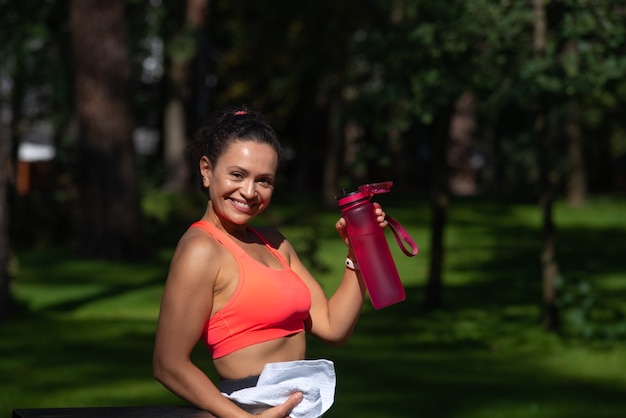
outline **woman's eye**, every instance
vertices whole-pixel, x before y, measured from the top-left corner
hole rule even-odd
[[[239,172],[233,172],[231,175],[236,178],[243,178],[243,173]]]
[[[265,187],[271,187],[273,184],[271,180],[272,179],[260,179],[258,182]]]

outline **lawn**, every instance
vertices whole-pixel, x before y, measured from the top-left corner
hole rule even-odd
[[[540,327],[541,286],[539,277],[540,217],[536,204],[478,199],[457,199],[452,202],[446,238],[444,309],[429,314],[422,310],[422,291],[429,269],[429,209],[419,198],[404,198],[400,201],[383,201],[386,210],[408,228],[421,250],[415,258],[404,257],[389,234],[389,241],[407,292],[407,301],[378,311],[367,302],[351,341],[344,347],[330,347],[310,339],[309,357],[333,359],[338,375],[336,400],[326,417],[391,417],[488,418],[504,417],[583,418],[623,417],[626,410],[626,358],[624,314],[626,310],[626,198],[596,197],[580,210],[558,203],[554,212],[559,234],[558,257],[561,269],[564,330],[563,335],[546,334]],[[151,352],[161,291],[175,240],[168,238],[148,262],[136,264],[76,260],[67,248],[22,250],[15,255],[13,288],[21,309],[11,321],[0,325],[0,417],[9,417],[13,408],[184,404],[153,380],[151,373]],[[260,221],[277,224],[299,250],[328,293],[333,291],[341,274],[345,249],[333,230],[337,211],[316,209],[304,211],[298,202],[275,202],[275,207]],[[209,357],[201,346],[193,354],[198,364],[214,377]],[[170,238],[182,233],[183,223],[178,224]]]

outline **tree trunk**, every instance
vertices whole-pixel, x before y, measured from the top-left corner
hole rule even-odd
[[[443,274],[444,256],[445,252],[444,247],[444,235],[448,209],[449,205],[449,198],[448,193],[438,187],[433,193],[431,205],[432,220],[431,221],[431,256],[428,280],[426,284],[424,296],[424,308],[429,311],[440,309],[443,305]]]
[[[475,117],[475,98],[474,94],[470,92],[465,92],[457,101],[454,113],[450,122],[450,142],[448,147],[447,156],[448,164],[450,168],[449,181],[450,192],[454,195],[458,195],[467,196],[476,194],[477,190],[476,175],[476,170],[473,165]]]
[[[171,97],[166,106],[164,117],[164,142],[163,147],[166,175],[164,189],[168,191],[181,191],[188,187],[190,172],[187,162],[184,157],[187,143],[186,124],[185,108],[182,100],[177,97]]]
[[[126,34],[124,0],[72,0],[70,9],[73,50],[75,93],[80,132],[78,142],[79,156],[77,182],[79,190],[82,215],[79,242],[79,254],[88,257],[111,259],[133,259],[145,255],[146,246],[143,234],[139,189],[132,141],[133,123],[130,96],[130,65]]]
[[[576,103],[571,103],[568,106],[564,131],[567,138],[568,148],[567,202],[572,207],[580,207],[584,205],[586,201],[587,190],[586,181],[586,174],[583,149],[583,141],[579,119],[580,117]]]
[[[540,207],[542,219],[542,249],[540,258],[542,275],[542,284],[543,326],[548,331],[557,331],[559,327],[559,316],[557,304],[557,283],[559,275],[559,267],[556,257],[556,246],[557,232],[553,217],[554,189],[553,180],[554,176],[551,172],[550,156],[552,152],[550,127],[545,114],[538,112],[535,122],[535,134],[538,141],[538,162],[540,174]]]
[[[22,77],[12,77],[13,83],[10,96],[11,116],[8,140],[4,136],[5,130],[2,122],[0,120],[0,321],[5,320],[12,314],[15,306],[10,284],[11,278],[9,267],[10,255],[9,206],[9,187],[11,183],[15,184],[15,176],[17,156],[17,150],[20,139],[19,123],[22,118],[22,114],[24,91],[24,83]],[[14,72],[18,75],[22,68],[21,55],[17,53]],[[0,102],[0,110],[5,104]]]
[[[0,125],[0,321],[4,320],[9,317],[13,310],[14,303],[10,287],[9,260],[9,249],[8,214],[8,186],[12,164],[10,162],[10,153],[8,143],[3,136],[3,130]]]
[[[559,275],[559,268],[556,256],[556,244],[557,232],[553,217],[554,189],[550,163],[551,143],[549,129],[546,125],[546,118],[538,113],[535,125],[535,134],[539,142],[538,149],[538,161],[540,173],[540,207],[542,218],[542,232],[543,242],[541,256],[543,315],[543,326],[548,331],[557,331],[559,327],[559,318],[557,304],[557,282]]]
[[[337,196],[339,163],[340,157],[340,150],[343,138],[341,127],[341,97],[333,93],[329,100],[328,107],[328,143],[326,147],[325,152],[323,179],[323,199],[327,207],[335,207],[336,203],[335,196]]]
[[[433,188],[431,206],[431,254],[429,276],[424,291],[424,307],[428,310],[434,310],[443,307],[443,271],[445,250],[444,239],[449,203],[449,170],[447,162],[451,115],[450,110],[442,113],[435,123],[435,136],[433,170]]]
[[[414,185],[410,176],[411,162],[411,151],[407,145],[404,133],[398,121],[403,118],[409,118],[409,107],[400,100],[387,109],[387,118],[388,122],[386,132],[386,137],[388,149],[384,151],[390,156],[392,162],[387,171],[389,178],[382,178],[379,180],[386,180],[393,179],[395,191],[410,190]],[[391,26],[397,26],[402,25],[406,17],[406,0],[392,0],[389,19]]]
[[[543,246],[541,255],[543,314],[543,326],[548,331],[556,331],[559,327],[559,321],[557,303],[557,281],[559,274],[559,268],[556,258],[556,228],[553,218],[553,203],[554,199],[553,182],[551,171],[551,134],[547,116],[549,112],[542,106],[541,101],[537,98],[534,129],[536,138],[538,142],[537,152],[540,175],[540,206],[542,217]],[[533,0],[534,23],[533,46],[535,57],[541,58],[545,52],[547,25],[544,0]]]
[[[488,194],[501,194],[503,190],[502,181],[503,177],[502,168],[502,160],[500,138],[497,132],[497,123],[499,115],[498,110],[493,110],[487,116],[484,122],[483,132],[483,138],[485,145],[485,155],[484,166],[482,170],[483,176],[483,185],[484,191]]]
[[[196,56],[198,47],[198,35],[205,23],[210,0],[188,0],[186,6],[185,21],[182,28],[172,38],[169,58],[168,85],[168,101],[164,121],[164,156],[166,172],[166,178],[164,188],[171,191],[182,191],[189,186],[190,171],[185,158],[185,150],[187,143],[188,132],[187,119],[188,113],[186,108],[192,96],[191,87],[191,63]]]

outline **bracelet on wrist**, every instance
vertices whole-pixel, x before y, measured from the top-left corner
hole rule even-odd
[[[345,264],[348,269],[355,270],[355,271],[360,270],[359,266],[357,262],[352,260],[351,258],[347,257],[345,261]]]

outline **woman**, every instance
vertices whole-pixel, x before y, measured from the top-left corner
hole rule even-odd
[[[303,264],[289,242],[274,228],[248,228],[248,223],[267,208],[271,201],[281,156],[280,144],[273,130],[259,113],[244,107],[223,112],[211,125],[200,130],[195,137],[196,163],[209,200],[203,217],[186,231],[177,245],[165,286],[158,323],[153,360],[155,378],[178,396],[220,418],[253,416],[223,394],[253,386],[266,365],[305,359],[305,331],[331,344],[344,344],[352,333],[364,301],[365,287],[359,273],[349,261],[354,259],[346,234],[346,221],[341,217],[334,226],[348,247],[348,259],[342,282],[330,299]],[[221,379],[219,388],[189,359],[192,350],[201,338],[211,352],[216,370]],[[303,392],[297,390],[282,403],[256,414],[262,417],[285,417],[303,400]],[[383,210],[377,204],[376,211],[381,228],[387,225]]]

